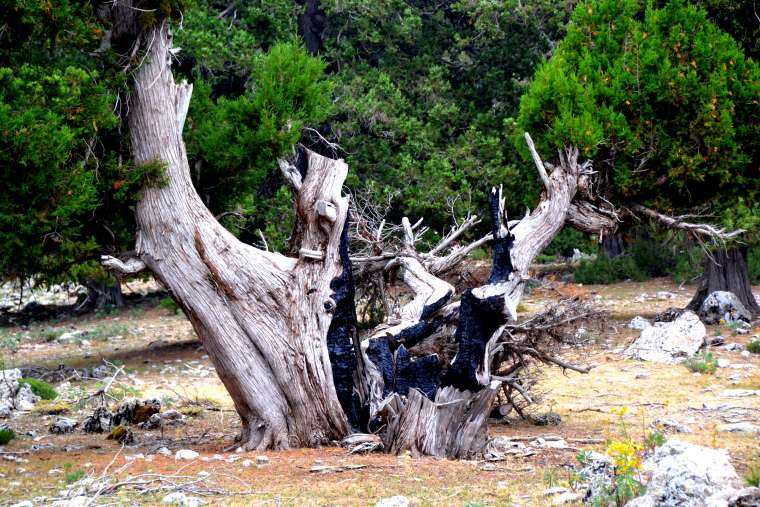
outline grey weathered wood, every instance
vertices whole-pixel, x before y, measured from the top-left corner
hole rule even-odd
[[[166,23],[154,28],[143,40],[151,41],[143,64],[135,71],[128,118],[134,164],[139,165],[159,160],[166,165],[166,185],[146,188],[136,208],[138,228],[137,255],[179,302],[203,343],[242,420],[242,447],[255,449],[321,445],[344,437],[349,431],[349,424],[336,396],[325,337],[332,318],[324,304],[331,296],[330,282],[342,272],[338,247],[349,203],[339,194],[347,173],[347,164],[308,152],[308,171],[298,189],[295,207],[303,228],[299,246],[303,251],[322,252],[322,257],[293,259],[241,243],[216,221],[193,189],[181,130],[192,87],[174,82],[170,68],[171,31]],[[328,202],[332,211],[325,221],[318,211],[317,201]]]

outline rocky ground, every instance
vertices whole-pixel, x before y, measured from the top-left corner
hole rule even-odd
[[[669,438],[726,450],[739,476],[747,475],[758,462],[760,422],[760,356],[743,350],[760,328],[741,335],[730,325],[707,326],[709,337],[723,336],[724,344],[709,349],[721,366],[714,374],[694,373],[682,365],[636,361],[622,353],[641,332],[625,326],[635,315],[649,318],[671,306],[683,307],[695,289],[665,280],[602,286],[586,286],[557,282],[532,290],[520,308],[523,313],[534,312],[563,296],[589,297],[608,312],[607,325],[589,332],[588,346],[563,350],[564,358],[594,367],[587,375],[547,367],[540,370],[542,400],[533,412],[546,427],[522,420],[494,421],[489,428],[500,444],[498,456],[478,461],[446,461],[379,454],[355,455],[340,447],[260,453],[237,452],[234,440],[240,423],[209,359],[184,316],[164,307],[132,306],[122,311],[0,330],[0,358],[4,369],[33,366],[35,375],[47,375],[61,395],[55,402],[37,402],[32,409],[1,420],[19,436],[0,450],[0,505],[11,505],[24,499],[43,506],[57,498],[82,496],[78,504],[149,505],[165,501],[189,506],[196,499],[215,505],[372,505],[383,499],[404,496],[384,505],[508,505],[550,505],[559,501],[578,502],[571,485],[581,450],[605,452],[607,439],[623,440],[622,432],[641,444],[654,428],[663,431]],[[107,441],[105,433],[83,433],[84,420],[105,399],[113,407],[131,398],[159,400],[164,417],[153,430],[131,426],[134,442]],[[79,423],[72,433],[53,434],[49,428],[63,417]]]

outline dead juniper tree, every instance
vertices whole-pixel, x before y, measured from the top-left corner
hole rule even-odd
[[[394,453],[405,449],[436,456],[462,457],[480,453],[487,442],[485,422],[501,384],[518,385],[490,360],[509,349],[502,339],[509,323],[513,322],[531,262],[562,228],[578,187],[582,187],[589,171],[572,148],[560,153],[559,163],[549,174],[529,141],[545,189],[537,208],[518,221],[507,222],[500,191],[494,189],[491,200],[492,234],[468,246],[455,246],[456,230],[431,252],[419,253],[414,247],[421,231],[405,219],[402,226],[404,240],[400,249],[353,260],[357,263],[386,270],[395,266],[415,297],[360,342],[357,332],[352,262],[348,250],[348,200],[341,192],[348,170],[346,163],[303,149],[294,163],[282,162],[280,167],[293,190],[297,224],[292,239],[296,254],[290,257],[242,243],[219,224],[196,193],[191,182],[182,132],[193,86],[175,82],[171,71],[172,33],[166,20],[140,28],[130,1],[110,5],[112,40],[130,36],[144,59],[132,75],[127,122],[134,165],[157,164],[164,168],[164,184],[145,187],[135,209],[138,227],[134,259],[103,258],[107,267],[127,274],[147,269],[165,285],[185,312],[208,353],[242,420],[241,445],[248,450],[322,445],[344,438],[352,430],[380,424],[386,449]],[[488,282],[455,298],[454,288],[439,277],[478,245],[491,241],[494,249],[493,268]]]

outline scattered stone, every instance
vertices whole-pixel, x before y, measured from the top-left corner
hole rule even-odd
[[[727,389],[722,391],[719,395],[721,397],[725,397],[734,398],[739,397],[760,396],[760,390],[742,389]]]
[[[551,496],[560,494],[568,492],[567,488],[566,488],[558,486],[554,487],[544,490],[542,493],[543,496]]]
[[[52,503],[52,507],[85,507],[91,504],[92,500],[86,496],[80,495],[67,500],[57,500]]]
[[[752,364],[748,363],[733,363],[728,366],[728,368],[733,369],[753,369],[756,367]]]
[[[760,426],[747,422],[738,422],[732,423],[718,425],[716,429],[720,432],[741,433],[749,433],[760,434]]]
[[[726,368],[731,364],[729,360],[725,358],[719,358],[717,362],[719,368]]]
[[[12,404],[7,400],[0,400],[0,419],[5,419],[10,417],[11,416],[12,408]]]
[[[137,424],[146,422],[154,414],[160,413],[161,402],[157,399],[149,400],[129,400],[118,407],[113,415],[111,424],[115,426],[123,424]]]
[[[198,497],[196,497],[187,495],[181,492],[172,492],[163,497],[162,504],[169,505],[174,505],[182,507],[198,507],[207,503]]]
[[[253,461],[249,459],[246,459],[241,462],[241,465],[246,468],[250,467],[253,465]]]
[[[671,322],[658,322],[642,331],[640,337],[624,352],[627,356],[641,360],[673,363],[685,356],[690,356],[696,353],[703,344],[707,334],[705,326],[693,312],[685,311],[678,318]]]
[[[722,336],[712,336],[714,337],[710,337],[706,338],[705,343],[706,346],[711,346],[715,347],[723,345],[726,339]]]
[[[153,414],[148,420],[144,422],[139,424],[138,427],[145,430],[151,430],[159,428],[161,425],[161,416],[158,414]]]
[[[22,378],[22,373],[17,367],[16,369],[0,370],[0,400],[13,398],[19,387],[18,379]]]
[[[30,411],[34,408],[34,404],[42,399],[33,392],[29,384],[24,383],[19,386],[14,398],[14,404],[16,409],[20,411]]]
[[[556,496],[552,499],[552,505],[562,505],[578,501],[581,498],[579,494],[568,492],[566,492]]]
[[[270,461],[268,457],[263,455],[258,455],[260,456],[256,456],[256,464],[259,465],[267,465],[271,462]]]
[[[733,343],[728,343],[724,345],[723,344],[723,349],[730,352],[733,351],[739,351],[743,350],[743,346],[741,344],[731,342]]]
[[[167,457],[171,456],[172,453],[171,452],[167,447],[160,447],[156,452],[156,453]]]
[[[715,291],[708,295],[703,302],[698,312],[700,316],[705,324],[719,324],[721,320],[729,324],[740,322],[748,323],[751,319],[751,315],[735,294],[727,291]]]
[[[734,484],[738,484],[739,479],[731,463],[726,449],[714,449],[675,440],[671,440],[656,449],[654,455],[645,461],[644,467],[651,475],[645,495],[629,502],[626,507],[643,507],[654,506],[669,507],[697,505],[722,505],[714,502],[727,492],[733,492]]]
[[[657,419],[653,424],[654,427],[658,427],[662,428],[667,431],[670,431],[678,433],[693,433],[690,429],[674,420],[670,419]]]
[[[630,329],[643,330],[652,325],[648,320],[640,316],[636,316],[631,320],[627,326]]]
[[[493,463],[489,462],[485,463],[483,463],[479,465],[478,469],[482,471],[486,471],[488,472],[493,471],[497,471],[498,467]]]
[[[750,352],[748,350],[744,350],[740,353],[741,357],[747,358],[750,357]]]
[[[410,500],[406,496],[400,495],[382,499],[378,501],[375,505],[375,507],[409,507],[411,504]]]
[[[73,432],[78,424],[76,420],[69,418],[62,417],[58,417],[50,427],[49,429],[51,433],[58,434],[62,434],[69,433]]]
[[[113,440],[119,443],[127,445],[135,443],[135,438],[133,432],[129,429],[123,425],[118,425],[107,435],[106,440]]]
[[[684,309],[674,307],[670,307],[655,316],[654,321],[656,323],[660,322],[663,323],[673,322],[684,313]]]
[[[111,431],[113,413],[105,407],[102,406],[95,409],[92,415],[86,418],[83,424],[83,428],[86,433],[102,433]]]
[[[603,454],[593,451],[583,453],[586,457],[578,474],[585,482],[579,486],[579,491],[586,491],[583,498],[585,503],[590,503],[592,498],[598,498],[605,494],[612,487],[614,470],[613,464],[609,457]]]
[[[561,417],[559,413],[553,412],[545,412],[547,413],[536,415],[531,417],[533,424],[537,426],[559,425],[561,422]]]
[[[11,507],[34,507],[34,503],[31,501],[27,501],[22,501],[11,505]]]
[[[736,492],[728,498],[728,507],[756,507],[760,505],[760,488],[756,487],[747,487]]]
[[[100,365],[93,368],[90,372],[90,376],[97,379],[105,378],[110,376],[111,372],[110,368],[105,365]]]
[[[175,456],[175,460],[192,460],[196,459],[200,456],[199,453],[193,450],[184,449],[176,451]]]

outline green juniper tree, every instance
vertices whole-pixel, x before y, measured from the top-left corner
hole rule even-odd
[[[582,2],[575,10],[567,35],[552,58],[538,69],[528,92],[522,97],[517,125],[535,136],[539,152],[550,153],[571,144],[595,162],[597,195],[610,202],[620,203],[634,212],[643,205],[667,215],[687,213],[707,203],[717,215],[736,207],[742,198],[749,204],[757,200],[760,126],[760,69],[731,37],[709,21],[705,11],[680,0],[674,0],[659,8],[634,0],[617,1],[603,0]],[[722,283],[710,283],[710,290],[732,290],[754,311],[760,310],[747,286],[745,264],[733,253],[718,249],[713,255],[729,272]]]

